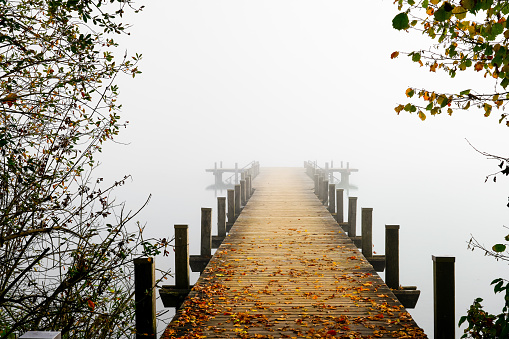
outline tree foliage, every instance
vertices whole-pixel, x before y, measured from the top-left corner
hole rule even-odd
[[[509,335],[509,283],[501,278],[499,278],[492,281],[491,285],[494,285],[494,293],[505,293],[504,298],[505,303],[501,313],[497,315],[493,315],[483,310],[481,303],[484,299],[480,298],[476,298],[466,314],[468,315],[460,317],[459,326],[466,322],[467,326],[461,338],[473,338],[477,339],[488,338],[507,338]]]
[[[483,110],[486,117],[490,115],[494,108],[501,111],[499,122],[509,126],[509,121],[504,109],[509,99],[509,7],[508,1],[492,0],[470,0],[452,1],[430,0],[397,0],[399,12],[393,19],[393,27],[398,30],[417,31],[433,40],[434,44],[431,48],[404,53],[414,62],[429,69],[430,72],[444,71],[453,79],[458,72],[472,71],[485,78],[493,79],[495,89],[488,93],[480,93],[469,87],[455,93],[447,93],[425,88],[408,88],[405,93],[408,98],[417,97],[422,100],[422,104],[407,103],[398,105],[395,109],[398,114],[402,111],[416,112],[422,121],[428,114],[434,115],[446,112],[450,115],[456,110],[465,110],[475,105]],[[395,52],[390,56],[394,59],[403,52]]]
[[[92,171],[96,166],[94,155],[105,141],[113,139],[124,124],[120,122],[117,85],[113,82],[118,74],[125,73],[133,77],[139,73],[137,65],[141,55],[114,57],[115,35],[124,33],[127,27],[120,22],[126,10],[138,12],[130,0],[0,0],[0,339],[29,330],[61,330],[65,338],[109,338],[131,336],[133,315],[132,261],[140,247],[143,254],[153,255],[169,244],[166,240],[154,244],[142,238],[141,228],[129,229],[128,224],[137,213],[125,212],[123,206],[109,197],[113,189],[124,184],[128,176],[106,186],[102,178],[93,178]]]

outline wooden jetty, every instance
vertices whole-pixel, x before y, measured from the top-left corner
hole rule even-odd
[[[160,338],[417,338],[426,338],[424,332],[419,328],[394,295],[313,192],[314,184],[306,175],[303,168],[263,168],[256,180],[256,190],[173,319]]]

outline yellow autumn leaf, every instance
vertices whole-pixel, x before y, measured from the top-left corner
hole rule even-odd
[[[456,6],[452,11],[453,14],[460,20],[465,18],[467,13],[467,10],[460,6]]]
[[[486,103],[483,104],[485,112],[484,116],[487,117],[490,115],[492,108],[492,106],[490,104]]]
[[[447,113],[451,116],[453,112],[454,111],[450,108],[448,108]]]
[[[404,105],[401,104],[396,107],[394,109],[398,114],[404,109]]]
[[[430,2],[435,5],[436,5],[441,1],[439,0],[431,0]]]
[[[423,121],[426,119],[426,115],[421,111],[419,111],[418,114],[419,118]]]

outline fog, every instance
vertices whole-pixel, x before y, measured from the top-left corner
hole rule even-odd
[[[495,171],[497,162],[486,160],[467,143],[466,138],[478,149],[506,156],[507,128],[498,124],[497,111],[487,118],[478,110],[431,117],[422,123],[417,116],[403,112],[398,116],[393,108],[398,104],[407,102],[404,93],[407,87],[431,86],[437,90],[492,89],[493,83],[481,81],[479,74],[460,74],[452,80],[442,73],[431,73],[402,54],[394,61],[389,58],[393,51],[410,51],[414,48],[428,49],[430,42],[414,34],[392,30],[391,21],[398,9],[389,1],[226,1],[151,1],[140,15],[126,17],[133,25],[130,37],[121,38],[118,54],[137,52],[143,54],[142,74],[134,79],[120,78],[122,118],[131,122],[114,143],[105,147],[97,174],[110,181],[131,173],[133,180],[116,192],[118,199],[134,210],[152,193],[152,200],[136,219],[146,225],[146,234],[159,237],[172,236],[174,223],[190,224],[192,234],[198,235],[200,207],[216,207],[214,193],[204,188],[213,183],[213,175],[204,171],[221,160],[225,166],[244,165],[256,159],[263,166],[302,166],[304,160],[347,162],[360,171],[351,175],[351,183],[359,187],[349,193],[358,197],[358,207],[373,207],[375,252],[384,253],[384,224],[400,224],[400,280],[403,285],[417,285],[422,292],[416,308],[410,313],[431,338],[433,333],[432,278],[432,255],[456,255],[456,318],[464,314],[475,297],[483,297],[489,311],[500,313],[502,297],[494,296],[489,283],[499,276],[508,277],[505,264],[486,257],[479,251],[469,252],[466,244],[471,234],[490,247],[509,233],[503,226],[508,216],[507,199],[507,177],[484,183],[485,176]],[[168,267],[174,258],[156,260],[157,266]],[[191,240],[191,253],[198,253],[198,236]]]

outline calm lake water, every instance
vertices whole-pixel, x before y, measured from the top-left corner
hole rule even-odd
[[[433,338],[432,255],[450,255],[456,257],[456,318],[466,314],[466,310],[476,297],[482,297],[488,311],[498,313],[502,306],[502,298],[493,294],[490,282],[497,277],[508,277],[505,264],[484,256],[480,250],[473,251],[467,250],[467,243],[472,233],[482,242],[490,246],[504,237],[503,219],[507,218],[507,208],[503,208],[506,197],[502,185],[485,185],[482,180],[471,181],[466,185],[464,179],[457,177],[447,178],[441,173],[432,173],[429,168],[422,168],[428,173],[419,180],[404,180],[400,172],[388,167],[363,167],[352,164],[351,168],[359,168],[360,172],[352,174],[350,183],[358,188],[349,190],[349,195],[358,197],[358,216],[362,207],[373,207],[373,237],[374,251],[378,254],[384,254],[385,224],[400,224],[400,282],[403,286],[416,285],[422,292],[416,308],[409,310],[419,326],[423,328],[429,337]],[[140,215],[140,219],[147,222],[146,235],[160,238],[173,236],[173,224],[189,224],[190,254],[199,254],[200,224],[200,207],[213,207],[213,234],[217,234],[216,221],[217,196],[226,196],[226,191],[205,190],[214,183],[214,177],[203,168],[176,169],[156,188],[151,202]],[[156,258],[157,268],[165,269],[173,267],[173,257],[164,258]],[[174,309],[168,309],[159,324],[161,331],[174,314]],[[198,273],[192,273],[191,282],[195,282],[199,277]],[[357,230],[360,234],[360,216],[357,217]],[[345,219],[348,200],[345,195]],[[461,337],[462,331],[457,329],[457,337]],[[165,284],[173,284],[171,277]],[[162,305],[158,305],[158,312],[163,310]],[[493,200],[501,203],[494,205]]]

